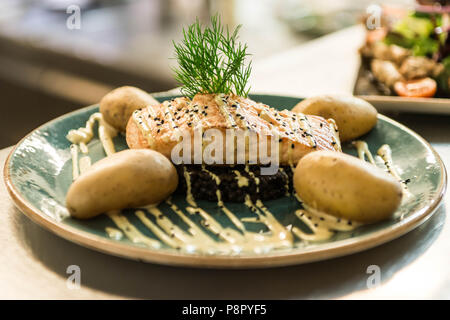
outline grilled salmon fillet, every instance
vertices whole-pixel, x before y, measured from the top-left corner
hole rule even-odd
[[[203,131],[210,129],[218,129],[225,134],[226,129],[244,132],[251,132],[257,134],[259,139],[266,138],[269,147],[271,139],[277,137],[279,145],[279,161],[280,165],[296,164],[298,160],[308,153],[317,150],[330,150],[341,151],[338,130],[334,121],[317,116],[294,113],[287,110],[279,111],[264,104],[256,102],[250,99],[234,95],[214,94],[198,94],[191,100],[184,97],[166,101],[159,105],[154,105],[135,111],[128,123],[126,134],[128,146],[133,149],[144,148],[150,148],[163,154],[170,159],[172,150],[179,141],[179,132],[184,131],[193,136],[194,130],[201,127]],[[223,142],[224,149],[227,144]],[[246,153],[250,152],[246,148]]]

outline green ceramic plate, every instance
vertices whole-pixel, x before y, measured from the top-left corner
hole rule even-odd
[[[105,227],[116,227],[106,214],[88,221],[81,221],[66,217],[65,195],[71,182],[71,158],[69,148],[70,144],[65,137],[69,129],[77,128],[83,126],[90,115],[98,110],[98,106],[91,106],[58,118],[44,125],[31,133],[20,142],[12,152],[5,166],[5,182],[16,205],[28,216],[41,225],[62,237],[90,248],[116,255],[156,263],[202,267],[263,267],[295,264],[331,258],[363,250],[396,238],[418,226],[431,216],[442,198],[446,187],[446,175],[443,163],[431,146],[419,136],[405,127],[383,116],[379,116],[378,125],[364,138],[373,152],[386,143],[392,147],[394,161],[403,179],[411,179],[409,188],[413,196],[400,207],[399,211],[403,217],[359,228],[351,232],[338,232],[332,239],[317,243],[308,243],[297,240],[294,247],[289,249],[277,249],[264,254],[248,253],[237,255],[211,255],[179,251],[163,245],[159,250],[134,243],[125,237],[119,240],[111,239],[105,231]],[[302,223],[292,213],[299,206],[292,198],[286,197],[281,199],[265,202],[266,206],[271,210],[279,221],[285,225]],[[265,95],[255,95],[251,98],[277,108],[291,108],[302,99],[297,98]],[[208,209],[223,226],[231,226],[225,215],[220,213],[213,203],[199,201],[199,205]],[[98,138],[90,142],[90,154],[94,161],[105,157]],[[128,212],[127,217],[144,235],[157,239],[155,235],[140,222],[132,212]],[[239,217],[250,216],[249,210],[242,204],[227,204]],[[161,210],[182,228],[187,228],[164,204]],[[120,136],[114,139],[118,150],[126,149],[125,137]],[[184,196],[175,196],[172,200],[182,208],[185,207]],[[344,152],[355,154],[353,149],[344,145]],[[167,99],[173,97],[161,97],[160,100]]]

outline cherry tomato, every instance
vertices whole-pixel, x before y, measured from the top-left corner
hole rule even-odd
[[[436,81],[432,79],[427,77],[428,78],[424,78],[415,80],[403,81],[397,81],[394,85],[394,89],[396,93],[400,96],[405,97],[432,97],[436,93],[437,87]]]

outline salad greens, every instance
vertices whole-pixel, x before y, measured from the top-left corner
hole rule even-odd
[[[438,76],[437,81],[439,87],[443,90],[447,92],[450,92],[450,56],[448,56],[442,60],[442,62],[444,66],[444,71]]]
[[[446,38],[444,33],[439,34],[435,33],[436,29],[442,27],[442,20],[440,17],[436,17],[433,22],[429,15],[411,13],[401,20],[394,24],[384,40],[388,44],[395,44],[412,50],[413,55],[418,56],[427,56],[431,57],[435,54],[439,52],[440,46],[445,43]]]

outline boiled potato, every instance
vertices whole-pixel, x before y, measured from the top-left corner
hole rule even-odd
[[[113,90],[104,96],[100,102],[100,111],[104,117],[105,121],[121,132],[125,132],[128,121],[134,111],[149,105],[157,105],[160,103],[146,92],[136,87],[124,86]]]
[[[129,208],[158,203],[166,198],[178,187],[178,176],[174,165],[163,155],[153,150],[141,149],[139,150],[127,150],[116,153],[95,163],[92,167],[80,176],[70,187],[66,199],[66,204],[70,214],[74,217],[82,219],[90,218],[110,210]]]
[[[401,203],[402,195],[402,186],[396,179],[381,169],[369,163],[352,156],[332,151],[317,151],[307,155],[300,160],[295,170],[293,180],[295,190],[304,203],[313,208],[335,216],[366,223],[370,223],[389,218],[396,210]]]
[[[364,100],[353,96],[339,95],[323,95],[309,98],[300,102],[294,107],[292,111],[311,115],[316,115],[321,116],[327,119],[331,118],[335,120],[339,130],[339,134],[341,141],[349,141],[361,136],[370,131],[377,124],[377,111],[371,104]]]

